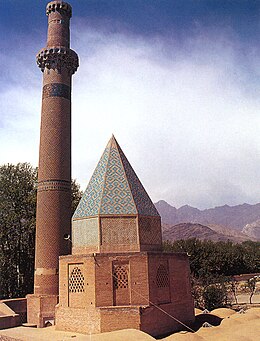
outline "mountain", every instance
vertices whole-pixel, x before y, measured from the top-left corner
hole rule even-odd
[[[243,227],[242,232],[247,235],[249,236],[257,239],[260,240],[260,219],[250,224],[247,224]]]
[[[175,240],[195,238],[202,240],[211,240],[216,242],[219,241],[227,241],[229,240],[233,242],[238,243],[251,239],[253,239],[243,234],[230,229],[226,229],[215,225],[213,228],[197,223],[181,223],[173,226],[165,224],[162,224],[162,228],[163,240],[175,241]]]
[[[162,218],[162,223],[171,225],[175,225],[181,223],[197,223],[209,226],[210,224],[217,225],[230,228],[241,232],[245,225],[254,223],[260,219],[260,203],[253,205],[246,204],[234,206],[230,206],[226,205],[208,209],[202,210],[197,209],[187,205],[181,207],[177,209],[169,204],[163,200],[159,200],[155,205]]]
[[[249,236],[241,231],[241,232],[221,225],[209,224],[208,227],[215,231],[215,232],[220,233],[228,237],[235,237],[235,239],[239,242],[241,242],[247,240],[256,240],[255,237],[253,237]]]

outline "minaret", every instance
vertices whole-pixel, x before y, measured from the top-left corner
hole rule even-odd
[[[64,234],[70,234],[71,224],[71,79],[78,67],[78,56],[70,47],[70,31],[69,27],[72,10],[70,5],[62,1],[53,1],[47,4],[46,13],[48,17],[48,29],[47,46],[40,51],[37,56],[37,63],[43,73],[42,107],[41,116],[40,148],[39,157],[38,182],[36,224],[36,242],[34,288],[34,295],[28,295],[28,322],[36,324],[40,327],[44,326],[45,318],[51,319],[54,315],[54,308],[57,302],[58,296],[59,256],[70,253],[68,242],[64,240]],[[42,311],[44,305],[46,311]]]

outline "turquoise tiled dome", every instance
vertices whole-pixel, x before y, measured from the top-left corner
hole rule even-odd
[[[137,214],[145,216],[159,216],[159,214],[144,188],[127,159],[117,142],[114,136],[112,136],[106,147],[104,152],[92,176],[84,194],[73,216],[73,219],[85,218],[97,215],[133,215]]]

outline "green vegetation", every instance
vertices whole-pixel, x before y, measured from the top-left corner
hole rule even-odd
[[[190,239],[186,240],[179,240],[172,243],[168,242],[164,242],[164,251],[169,252],[184,252],[188,254],[190,261],[192,289],[196,307],[209,310],[228,305],[228,293],[233,293],[236,300],[236,284],[232,278],[233,275],[255,273],[260,272],[260,242],[247,241],[240,244],[235,244],[231,242],[221,242],[203,241],[196,239]]]
[[[203,241],[196,239],[189,239],[187,240],[180,240],[172,243],[168,242],[164,243],[164,250],[174,252],[184,252],[189,255],[190,261],[191,273],[197,278],[202,277],[204,278],[218,276],[230,276],[240,274],[260,272],[260,242],[247,241],[240,244],[235,244],[229,241],[227,242],[222,242]]]
[[[7,164],[0,167],[0,298],[24,297],[28,293],[33,292],[33,283],[35,236],[36,198],[37,169],[26,163],[18,163],[17,165]],[[248,241],[241,244],[234,244],[230,242],[222,242],[202,241],[195,239],[181,240],[172,243],[168,242],[164,243],[164,250],[172,252],[186,252],[190,258],[192,288],[196,306],[211,309],[228,304],[227,291],[229,290],[235,293],[236,289],[235,283],[231,281],[231,275],[260,272],[260,243]],[[73,179],[72,184],[72,211],[73,213],[82,195],[78,184]],[[255,289],[255,281],[249,281],[248,287],[253,296]]]
[[[33,287],[34,260],[35,240],[36,202],[37,169],[26,163],[18,163],[17,165],[7,164],[0,167],[0,299],[16,297],[23,297],[28,293],[33,293]],[[72,210],[74,211],[82,195],[79,188],[74,179],[72,182]]]

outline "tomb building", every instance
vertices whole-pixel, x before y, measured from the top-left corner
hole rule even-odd
[[[56,307],[56,328],[60,330],[75,331],[83,333],[96,333],[128,328],[133,328],[141,330],[155,336],[182,329],[182,323],[189,325],[194,321],[194,303],[191,295],[190,274],[188,256],[184,253],[162,253],[162,242],[161,219],[159,214],[113,135],[106,147],[72,219],[72,255],[60,256],[59,303]]]

